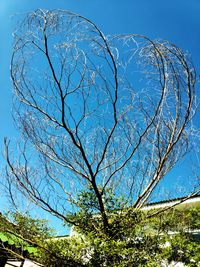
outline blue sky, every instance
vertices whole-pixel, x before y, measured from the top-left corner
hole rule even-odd
[[[32,1],[28,0],[0,0],[0,32],[1,36],[0,47],[0,102],[0,146],[1,154],[3,150],[3,138],[6,136],[12,139],[16,137],[17,133],[14,128],[11,114],[12,104],[12,87],[9,76],[9,68],[12,49],[12,32],[15,26],[12,16],[18,13],[22,13],[34,10],[38,8],[53,9],[66,9],[80,14],[88,18],[98,25],[101,30],[106,34],[113,33],[137,33],[145,35],[151,38],[157,38],[166,39],[177,45],[181,48],[190,52],[198,74],[200,73],[200,7],[200,0],[170,0],[166,1],[156,0],[55,0],[36,0]],[[1,169],[5,163],[0,154]],[[198,91],[200,87],[197,87],[197,93],[200,95]],[[196,123],[200,125],[199,121],[198,118]]]
[[[200,0],[170,0],[166,1],[154,0],[81,0],[39,0],[30,1],[28,0],[0,0],[0,31],[1,35],[0,50],[0,57],[1,61],[0,68],[0,99],[1,103],[0,108],[0,123],[1,127],[0,134],[0,147],[2,147],[2,140],[4,136],[10,136],[14,137],[16,133],[14,130],[11,115],[11,95],[12,87],[9,78],[9,68],[12,45],[12,32],[14,28],[14,20],[12,20],[12,15],[31,11],[38,8],[53,9],[59,8],[62,9],[67,9],[87,17],[93,21],[106,33],[138,33],[146,35],[152,38],[159,38],[166,39],[174,43],[183,49],[189,51],[198,71],[200,70],[200,59],[199,55],[200,43]]]

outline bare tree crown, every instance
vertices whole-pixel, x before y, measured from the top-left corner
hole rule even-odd
[[[78,205],[76,194],[85,188],[91,188],[96,197],[97,203],[95,209],[101,213],[104,223],[107,224],[105,195],[108,187],[117,195],[124,194],[127,203],[139,209],[147,202],[157,186],[163,178],[186,152],[189,144],[190,136],[188,125],[193,114],[193,108],[195,77],[195,72],[192,65],[181,50],[169,42],[160,40],[153,41],[146,37],[137,34],[105,36],[102,32],[93,22],[79,15],[66,11],[53,11],[37,10],[25,17],[16,31],[11,67],[11,72],[16,98],[15,104],[16,112],[16,119],[25,141],[21,156],[21,164],[12,162],[9,156],[8,143],[6,143],[7,151],[7,160],[14,178],[21,192],[43,208],[64,219],[70,204]],[[29,163],[31,157],[36,168],[30,168]],[[27,156],[26,147],[30,149]]]

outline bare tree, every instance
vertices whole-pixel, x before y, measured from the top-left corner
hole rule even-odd
[[[179,160],[186,154],[190,145],[190,121],[194,113],[194,98],[195,72],[192,64],[181,50],[169,42],[159,40],[153,41],[146,37],[136,34],[107,36],[91,21],[79,15],[66,11],[53,11],[37,10],[25,17],[14,34],[15,39],[11,67],[11,75],[15,92],[15,120],[22,134],[19,160],[12,159],[9,147],[9,141],[5,141],[7,164],[8,162],[7,178],[10,192],[15,188],[45,210],[70,223],[75,224],[65,216],[73,206],[78,210],[79,204],[78,196],[82,190],[89,190],[95,195],[95,201],[89,204],[92,211],[100,213],[105,230],[109,228],[107,201],[108,188],[115,196],[124,195],[123,205],[131,205],[135,208],[141,208],[147,203],[158,185]],[[195,195],[198,189],[190,194]]]

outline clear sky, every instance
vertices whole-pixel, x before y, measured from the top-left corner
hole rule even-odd
[[[87,17],[93,21],[106,33],[138,33],[146,35],[152,38],[160,38],[169,40],[184,49],[189,51],[192,55],[193,60],[199,72],[200,69],[200,59],[199,55],[200,45],[200,0],[170,0],[166,1],[154,0],[55,0],[36,0],[32,1],[26,0],[0,0],[0,32],[1,36],[0,47],[0,58],[1,62],[0,67],[0,121],[0,147],[2,147],[2,141],[4,136],[15,136],[16,134],[13,129],[11,115],[11,95],[12,87],[9,78],[9,67],[12,48],[12,32],[14,28],[14,24],[12,19],[12,15],[29,11],[39,8],[52,9],[67,9]]]
[[[11,115],[12,103],[12,87],[9,76],[9,68],[12,49],[12,32],[14,29],[14,20],[12,20],[12,16],[18,13],[22,13],[34,10],[38,8],[53,9],[64,9],[79,13],[93,21],[105,34],[112,33],[137,33],[145,35],[151,38],[157,38],[166,39],[176,44],[181,48],[190,52],[198,74],[200,73],[200,0],[169,0],[165,1],[157,0],[32,0],[0,0],[0,32],[1,36],[0,41],[0,130],[0,149],[2,155],[3,147],[3,138],[6,136],[12,139],[16,137],[17,133],[14,128]],[[0,155],[0,159],[1,169],[5,163]],[[200,95],[198,91],[200,86],[197,86],[197,94]],[[4,206],[0,202],[0,210]],[[197,124],[200,124],[197,118]]]

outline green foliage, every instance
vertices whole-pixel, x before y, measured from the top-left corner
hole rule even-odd
[[[20,258],[24,256],[32,259],[38,259],[40,254],[40,248],[45,240],[53,234],[52,229],[49,228],[46,220],[36,219],[31,217],[28,213],[24,214],[20,214],[19,212],[8,212],[7,214],[1,215],[0,226],[0,239],[3,243],[9,254],[13,254],[16,257],[18,254]]]
[[[91,213],[94,215],[94,213],[99,213],[99,206],[96,195],[95,194],[93,189],[89,185],[87,189],[88,190],[84,190],[79,193],[78,198],[78,203],[79,211],[81,212],[88,213],[86,214]],[[99,189],[102,194],[104,202],[105,207],[107,211],[107,212],[111,212],[114,213],[123,208],[125,204],[126,203],[125,198],[123,195],[119,196],[117,196],[115,192],[113,192],[112,188],[105,188],[107,189],[99,188]]]
[[[164,258],[168,260],[168,262],[174,261],[178,261],[183,262],[189,267],[198,267],[200,262],[200,243],[195,241],[193,236],[191,234],[187,234],[181,233],[182,234],[178,234],[174,235],[167,239],[168,245],[163,248],[163,250],[162,254]]]
[[[45,239],[49,237],[54,233],[53,229],[48,226],[48,224],[47,220],[42,219],[38,219],[32,218],[30,214],[29,213],[23,214],[22,214],[18,212],[14,213],[9,213],[8,215],[11,219],[14,224],[15,224],[18,231],[18,234],[20,234],[24,237],[30,238],[29,237],[33,238],[33,235],[37,240],[37,238],[41,238]]]
[[[196,206],[198,207],[191,207],[193,208],[188,207],[184,208],[183,207],[173,208],[167,211],[163,212],[156,216],[153,216],[151,220],[149,220],[149,223],[153,229],[161,231],[166,233],[170,231],[178,232],[187,231],[185,232],[200,229],[200,219],[199,221],[200,215],[200,206]],[[152,211],[150,211],[148,215],[151,215]]]
[[[101,231],[100,216],[95,216],[81,217],[81,213],[77,214],[79,224],[84,223],[79,227],[75,227],[73,232],[74,236],[63,239],[53,239],[48,244],[49,248],[62,257],[61,263],[65,264],[60,266],[79,266],[96,267],[100,266],[117,267],[127,267],[131,266],[138,267],[154,267],[162,266],[163,262],[168,263],[173,262],[183,262],[189,267],[198,267],[200,262],[200,244],[190,232],[196,228],[199,224],[199,217],[200,207],[189,209],[172,209],[155,216],[151,217],[153,211],[147,212],[138,211],[128,208],[121,212],[110,213],[109,218],[110,229],[109,234]],[[57,266],[47,254],[44,262],[48,262],[48,266]]]
[[[200,243],[191,232],[199,228],[199,221],[200,207],[188,208],[184,209],[180,208],[171,209],[156,216],[152,216],[153,211],[147,211],[135,210],[131,208],[126,208],[122,211],[116,209],[112,212],[108,213],[109,223],[109,232],[105,233],[102,229],[101,217],[97,214],[84,209],[88,202],[84,200],[82,210],[76,214],[69,214],[78,224],[73,230],[73,234],[71,237],[57,238],[52,237],[52,231],[48,227],[46,221],[31,218],[29,215],[25,216],[17,213],[11,215],[16,226],[15,230],[25,239],[36,242],[36,246],[31,245],[31,242],[25,241],[8,233],[2,233],[0,237],[1,241],[7,241],[12,244],[24,246],[29,252],[30,257],[50,267],[62,266],[93,267],[104,266],[111,267],[127,267],[131,266],[138,267],[157,267],[162,266],[163,262],[168,263],[173,262],[183,262],[189,267],[198,267],[200,262]],[[84,192],[81,196],[86,197],[90,196],[92,202],[92,196]]]
[[[69,213],[66,215],[67,221],[72,221],[76,225],[77,225],[79,229],[86,234],[91,231],[98,232],[103,232],[104,228],[102,220],[100,213],[99,205],[95,194],[91,187],[89,187],[85,190],[81,191],[78,197],[77,201],[79,209],[73,213]],[[106,212],[111,221],[115,219],[117,220],[118,216],[114,216],[124,209],[126,201],[123,195],[118,196],[113,192],[111,188],[108,188],[103,191],[103,196]]]

